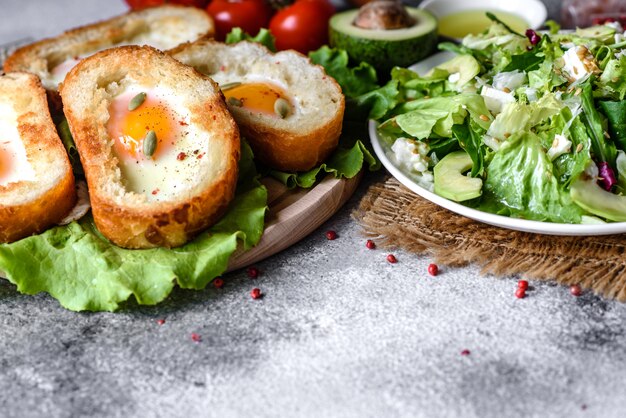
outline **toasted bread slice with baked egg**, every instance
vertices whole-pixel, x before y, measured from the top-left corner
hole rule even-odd
[[[73,174],[66,151],[58,135],[49,113],[44,90],[36,76],[26,73],[12,73],[0,77],[0,242],[11,242],[41,232],[63,219],[76,202],[76,193]]]
[[[239,131],[224,102],[223,97],[216,83],[152,47],[124,46],[103,51],[83,60],[68,74],[60,89],[65,114],[77,147],[86,176],[95,224],[105,237],[117,245],[128,248],[173,247],[182,245],[202,230],[216,222],[226,210],[234,195],[237,180],[240,143]]]
[[[212,36],[214,32],[214,24],[212,18],[201,9],[171,5],[163,6],[134,11],[97,23],[70,30],[56,37],[42,40],[18,49],[4,63],[4,72],[25,71],[38,75],[46,89],[55,91],[66,75],[81,59],[106,48],[123,45],[149,45],[159,49],[166,50],[186,42],[193,41],[204,36]]]
[[[328,76],[321,66],[313,65],[307,57],[294,51],[284,51],[274,54],[260,44],[248,42],[225,44],[212,40],[202,39],[193,43],[184,44],[168,52],[174,57],[210,77],[220,84],[231,112],[239,125],[242,134],[250,143],[256,158],[272,168],[290,171],[302,171],[311,169],[322,162],[337,146],[342,129],[345,100],[340,87],[333,78]]]

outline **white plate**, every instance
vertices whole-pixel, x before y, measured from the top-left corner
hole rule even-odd
[[[377,129],[377,122],[369,121],[369,134],[375,153],[389,172],[402,184],[420,196],[444,208],[463,216],[492,225],[509,229],[540,234],[578,236],[604,235],[626,233],[626,222],[610,223],[595,225],[563,224],[518,219],[484,212],[470,208],[437,195],[422,187],[409,177],[410,175],[395,165],[387,156],[387,152],[391,152],[389,145],[378,136]],[[447,52],[443,52],[434,55],[408,68],[421,74],[450,58],[454,54]]]

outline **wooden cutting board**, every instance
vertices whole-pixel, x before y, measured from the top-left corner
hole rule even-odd
[[[351,179],[336,179],[330,175],[311,189],[289,189],[277,181],[269,177],[261,180],[268,190],[268,200],[269,212],[267,213],[264,233],[259,243],[255,247],[248,251],[237,250],[231,258],[227,271],[232,271],[251,265],[275,254],[298,242],[320,226],[342,207],[355,191],[362,177],[362,172]]]
[[[363,171],[351,179],[336,179],[330,175],[311,189],[289,189],[279,182],[271,178],[267,177],[261,180],[268,190],[268,204],[269,210],[266,216],[264,233],[258,245],[247,251],[238,250],[232,255],[227,271],[233,271],[254,264],[283,250],[301,240],[321,225],[340,209],[355,191],[362,177]],[[0,269],[0,278],[4,278],[5,274]]]

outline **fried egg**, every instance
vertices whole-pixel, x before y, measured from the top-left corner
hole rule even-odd
[[[231,75],[224,77],[216,77],[216,80],[220,85],[228,104],[231,106],[241,107],[251,112],[271,117],[281,118],[286,115],[281,116],[277,108],[277,100],[281,99],[286,101],[288,105],[287,112],[293,112],[294,105],[293,100],[289,97],[284,88],[273,81],[249,75],[237,79]]]
[[[35,181],[35,172],[27,157],[25,146],[21,139],[17,126],[18,126],[17,115],[13,107],[8,103],[0,102],[0,187],[15,183],[22,181]]]
[[[115,96],[109,106],[109,119],[107,125],[108,134],[112,141],[112,152],[117,159],[125,188],[129,191],[144,195],[148,201],[158,202],[170,200],[177,195],[191,189],[194,185],[194,173],[198,172],[200,164],[209,163],[205,157],[207,150],[201,148],[197,132],[184,105],[172,90],[161,87],[152,87],[133,85]],[[130,110],[129,104],[140,94],[146,97],[139,106]],[[156,139],[156,146],[152,151],[147,143],[149,132],[154,132]]]

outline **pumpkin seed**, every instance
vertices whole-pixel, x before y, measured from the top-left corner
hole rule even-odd
[[[141,92],[135,96],[131,99],[128,105],[128,110],[131,111],[135,110],[143,104],[147,96],[147,94],[143,92]]]
[[[229,97],[228,100],[228,104],[232,106],[240,107],[244,105],[243,104],[242,100],[239,99],[234,97]]]
[[[146,135],[143,141],[143,149],[142,147],[143,152],[146,157],[151,158],[154,154],[156,150],[157,144],[157,137],[155,131],[150,130]]]
[[[275,113],[283,119],[287,117],[291,112],[291,107],[290,103],[286,100],[282,98],[278,98],[275,102],[274,105],[274,109]]]
[[[223,91],[226,91],[233,88],[237,87],[243,83],[239,82],[229,82],[231,83],[226,83],[222,85],[220,85],[220,89]]]

